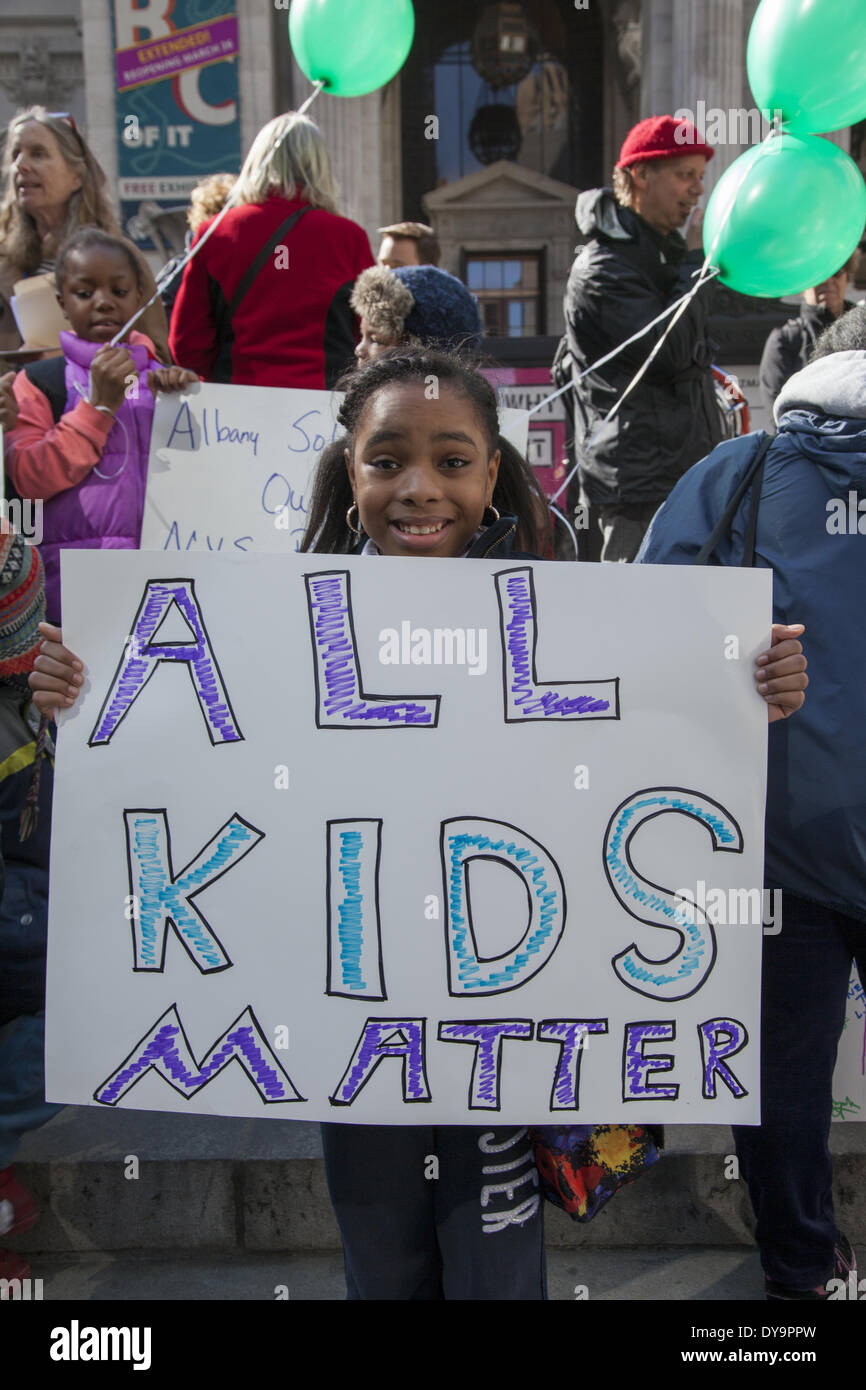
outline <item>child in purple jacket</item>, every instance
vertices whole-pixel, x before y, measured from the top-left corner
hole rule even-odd
[[[199,379],[194,373],[176,366],[164,367],[154,358],[151,340],[133,330],[116,346],[109,345],[144,300],[139,266],[126,242],[94,228],[84,228],[69,238],[58,254],[56,269],[58,299],[74,331],[60,334],[63,356],[44,359],[23,368],[14,381],[19,420],[9,435],[6,469],[20,498],[44,502],[40,548],[46,571],[47,614],[50,620],[60,621],[59,551],[64,548],[137,548],[140,541],[155,390],[180,391]]]

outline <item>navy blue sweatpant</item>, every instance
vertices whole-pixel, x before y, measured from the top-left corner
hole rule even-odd
[[[838,1043],[843,1028],[852,962],[856,961],[861,981],[866,983],[866,924],[832,909],[783,892],[781,932],[764,938],[762,998],[762,1124],[758,1127],[734,1126],[736,1147],[756,1217],[756,1235],[766,1276],[792,1289],[809,1290],[832,1277],[835,1225],[832,1191],[832,1163],[828,1142],[832,1111],[832,1081]]]
[[[322,1124],[322,1132],[327,1180],[343,1242],[349,1300],[543,1300],[546,1296],[542,1202],[527,1129],[481,1130],[463,1127],[370,1126]]]

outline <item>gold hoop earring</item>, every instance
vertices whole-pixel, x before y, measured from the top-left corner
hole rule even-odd
[[[500,519],[500,512],[490,503],[485,509],[485,516],[492,513],[492,521],[488,523],[492,525],[496,524]]]
[[[358,510],[357,503],[354,502],[347,511],[345,519],[347,527],[354,535],[359,535],[363,532],[360,524],[360,518]],[[356,513],[356,519],[358,523],[357,528],[352,521],[352,513]]]

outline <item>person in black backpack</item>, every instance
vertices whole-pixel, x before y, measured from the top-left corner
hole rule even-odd
[[[771,413],[784,384],[796,373],[806,366],[821,334],[843,314],[854,307],[844,296],[853,282],[860,253],[855,252],[837,272],[817,286],[806,290],[799,314],[771,332],[766,341],[760,367],[761,389],[765,404]]]
[[[843,1297],[856,1262],[849,1242],[836,1226],[828,1139],[834,1106],[833,1077],[849,991],[866,985],[866,745],[862,733],[866,703],[866,649],[858,639],[866,581],[866,307],[844,314],[821,336],[809,364],[788,381],[774,405],[778,433],[769,443],[760,476],[755,475],[756,439],[752,435],[724,443],[683,477],[651,524],[637,562],[690,565],[703,558],[720,565],[754,564],[773,572],[774,618],[782,623],[801,618],[810,634],[811,691],[802,713],[770,737],[766,821],[765,885],[783,895],[780,931],[765,935],[762,986],[762,1124],[733,1129],[741,1169],[750,1189],[768,1299],[813,1300]],[[865,1089],[848,1097],[860,1118],[866,1116]]]

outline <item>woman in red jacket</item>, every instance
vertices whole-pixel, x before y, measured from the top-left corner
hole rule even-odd
[[[232,206],[199,253],[187,264],[173,311],[170,339],[173,354],[206,380],[239,384],[323,389],[330,388],[353,358],[357,325],[348,301],[357,275],[375,263],[367,236],[359,225],[335,213],[335,188],[329,156],[317,126],[306,117],[287,112],[268,123],[257,135],[238,178]],[[204,223],[196,239],[201,239],[210,223]]]

